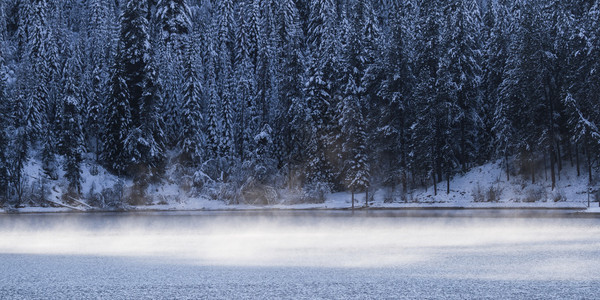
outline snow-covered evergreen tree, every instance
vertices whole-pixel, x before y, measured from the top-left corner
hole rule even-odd
[[[310,157],[307,165],[308,173],[307,177],[310,181],[330,184],[334,182],[335,174],[327,152],[329,134],[328,127],[332,125],[333,116],[331,114],[335,108],[334,100],[335,94],[333,88],[336,78],[336,63],[335,59],[336,49],[335,29],[336,25],[335,20],[337,15],[333,1],[329,0],[312,0],[307,37],[308,46],[313,56],[309,57],[305,85],[306,108],[310,117],[306,125],[310,133],[309,143],[306,147]]]
[[[439,36],[442,26],[441,5],[440,1],[429,1],[421,3],[418,24],[418,32],[416,40],[416,49],[415,68],[418,72],[414,89],[414,104],[413,109],[416,117],[410,127],[410,167],[414,175],[419,177],[423,183],[425,179],[431,178],[434,185],[434,193],[437,193],[437,182],[441,180],[441,146],[444,130],[450,128],[444,128],[443,123],[446,117],[445,106],[440,102],[444,99],[440,96],[438,75],[440,51]]]
[[[202,99],[202,84],[198,75],[198,68],[196,58],[193,51],[192,41],[190,39],[187,46],[186,59],[184,69],[184,78],[185,78],[183,95],[182,118],[182,135],[179,147],[180,147],[183,160],[193,165],[197,164],[204,155],[205,137],[203,130]]]
[[[249,159],[254,148],[254,142],[253,138],[258,132],[260,124],[258,106],[256,102],[256,90],[257,84],[255,74],[256,49],[257,27],[253,6],[248,3],[242,3],[239,9],[240,19],[240,25],[236,37],[236,56],[235,77],[237,82],[235,93],[238,104],[237,105],[238,125],[235,132],[236,138],[236,147],[238,151],[238,155],[242,161]]]
[[[299,13],[294,1],[290,0],[280,1],[279,8],[281,12],[277,23],[281,50],[281,68],[286,71],[281,73],[281,81],[279,86],[280,92],[280,98],[277,116],[275,121],[277,125],[275,129],[275,142],[277,149],[279,165],[288,164],[291,156],[297,156],[295,152],[301,146],[297,144],[298,140],[294,140],[293,133],[294,129],[289,120],[293,119],[291,107],[294,102],[302,100],[302,81],[304,69],[303,62],[302,44],[303,34],[301,30]]]
[[[229,0],[219,2],[214,36],[216,39],[214,44],[218,54],[215,58],[217,62],[215,66],[217,91],[221,102],[221,106],[220,119],[222,120],[218,145],[219,156],[231,159],[235,151],[234,146],[233,121],[234,121],[233,108],[233,102],[235,99],[233,93],[233,57],[234,59],[233,45],[235,38],[234,25],[235,27],[233,1]]]
[[[441,162],[444,174],[449,184],[449,178],[459,168],[464,172],[469,169],[468,162],[475,162],[479,155],[480,144],[478,139],[481,134],[482,127],[481,118],[481,109],[480,84],[482,59],[481,54],[482,45],[479,39],[481,33],[479,28],[480,24],[479,9],[476,0],[454,0],[443,6],[445,22],[441,32],[441,49],[436,89],[442,102],[438,103],[445,112],[441,142]],[[449,194],[449,185],[447,191]]]
[[[77,56],[73,56],[65,63],[64,73],[66,77],[64,83],[63,99],[61,121],[61,135],[59,145],[65,157],[65,163],[63,167],[65,173],[65,177],[68,181],[68,193],[72,196],[77,196],[81,195],[81,189],[82,173],[81,164],[83,160],[84,149],[82,123],[81,116],[81,100],[82,96],[79,88],[81,82],[77,80],[77,74],[81,74],[81,62],[77,60]]]
[[[121,18],[121,24],[118,53],[112,83],[112,94],[106,109],[110,110],[106,123],[107,130],[104,148],[105,152],[105,162],[116,172],[125,172],[130,175],[148,174],[157,175],[164,156],[164,138],[161,125],[159,121],[156,108],[159,96],[155,85],[156,75],[151,59],[150,43],[148,32],[147,3],[132,0],[127,2]]]
[[[340,104],[339,114],[339,118],[342,147],[340,155],[343,161],[342,171],[343,181],[345,185],[352,193],[364,191],[369,186],[370,178],[370,174],[366,144],[367,140],[367,135],[365,131],[365,122],[361,106],[362,102],[360,97],[364,95],[363,91],[359,86],[361,82],[361,76],[360,69],[363,62],[360,58],[360,53],[359,40],[358,36],[359,32],[351,30],[349,23],[345,22],[345,29],[346,41],[344,47],[344,72],[343,99]]]
[[[0,48],[0,204],[2,204],[8,199],[9,179],[9,161],[7,156],[9,141],[10,143],[9,137],[7,133],[7,129],[10,124],[10,114],[9,100],[7,99],[6,86],[7,77],[6,70],[6,66],[3,52],[5,51],[1,45]],[[0,35],[0,45],[4,42],[4,37]],[[0,9],[4,9],[3,5]]]
[[[102,160],[107,168],[120,175],[125,175],[129,160],[125,147],[125,139],[126,139],[132,124],[131,108],[129,102],[129,97],[125,79],[124,71],[122,70],[123,66],[115,64],[111,81],[111,91],[106,103],[105,128],[103,135],[103,143],[102,147],[103,151]]]
[[[221,115],[219,112],[219,104],[220,100],[217,89],[214,72],[214,63],[213,59],[209,59],[209,65],[208,69],[209,71],[207,75],[209,77],[207,89],[208,105],[207,133],[207,145],[208,157],[212,159],[219,157],[219,148],[221,141]]]
[[[191,12],[189,7],[185,0],[158,0],[156,7],[157,22],[160,24],[161,32],[161,38],[169,42],[174,39],[179,40],[180,35],[189,34],[191,27]]]
[[[600,153],[597,149],[600,142],[600,108],[599,104],[600,92],[600,63],[598,59],[600,55],[600,34],[598,30],[600,23],[600,1],[596,1],[588,10],[582,9],[579,29],[573,31],[573,40],[578,41],[570,59],[573,68],[570,83],[569,92],[565,97],[564,102],[567,108],[573,141],[585,150],[587,163],[586,169],[589,183],[593,181],[592,168]]]
[[[501,127],[507,123],[501,120],[496,127],[496,118],[502,119],[507,117],[500,101],[500,94],[499,87],[501,83],[508,53],[508,45],[509,41],[506,32],[508,25],[508,19],[507,7],[500,4],[495,5],[491,1],[486,4],[483,17],[484,47],[483,53],[484,69],[482,80],[482,93],[483,101],[482,110],[483,132],[481,133],[482,147],[481,151],[488,155],[495,154],[504,158],[507,163],[508,155],[512,152],[508,143],[503,143],[495,147],[494,146],[497,137],[502,137],[506,138],[510,135],[509,128]],[[509,178],[509,168],[505,166]],[[503,141],[508,142],[510,138]],[[492,133],[496,132],[497,136]]]
[[[378,95],[382,100],[381,106],[374,109],[374,113],[378,113],[380,117],[375,120],[377,127],[375,131],[374,147],[376,160],[382,163],[377,165],[384,185],[393,187],[402,181],[404,190],[407,188],[408,160],[409,126],[413,117],[410,104],[413,85],[415,81],[411,57],[414,32],[411,28],[412,22],[410,16],[412,8],[410,2],[402,3],[393,0],[388,10],[390,21],[389,43],[384,45],[384,57],[380,63],[385,71],[386,76],[379,87]]]

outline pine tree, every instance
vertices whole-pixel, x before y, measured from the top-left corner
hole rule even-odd
[[[354,199],[354,193],[366,190],[370,185],[370,173],[366,147],[365,143],[366,139],[366,134],[364,130],[364,120],[358,104],[358,99],[350,93],[344,100],[343,110],[342,114],[343,116],[340,120],[345,136],[345,140],[343,146],[346,158],[344,166],[346,187],[352,192]],[[353,84],[352,83],[346,88],[351,89]]]
[[[411,54],[412,39],[414,34],[411,29],[411,21],[408,16],[411,8],[409,4],[404,4],[394,1],[389,9],[390,23],[389,43],[385,45],[384,56],[381,63],[386,75],[379,88],[378,95],[382,100],[381,106],[373,111],[381,116],[377,120],[376,136],[373,147],[375,151],[376,160],[380,162],[378,166],[385,186],[393,187],[401,181],[405,191],[407,187],[409,127],[411,123],[411,94],[415,80],[413,72]]]
[[[325,116],[328,110],[328,106],[330,98],[329,90],[327,85],[323,78],[323,74],[319,67],[313,63],[309,70],[308,81],[305,87],[307,117],[306,124],[309,137],[306,147],[308,154],[309,161],[307,167],[309,181],[316,182],[332,183],[334,179],[333,168],[326,157],[325,148],[325,138],[327,133]]]
[[[369,187],[369,169],[367,156],[365,123],[361,107],[360,95],[364,95],[359,85],[362,81],[360,72],[361,66],[360,52],[358,32],[351,29],[349,23],[345,22],[345,33],[346,41],[344,45],[344,74],[343,98],[338,111],[340,112],[339,121],[342,145],[341,155],[343,162],[342,172],[345,185],[352,193],[352,201],[354,201],[354,193],[365,190]]]
[[[481,60],[480,51],[482,46],[478,38],[480,34],[479,27],[480,22],[478,13],[479,9],[477,3],[471,0],[455,0],[446,5],[444,9],[446,20],[441,34],[442,38],[442,52],[440,56],[438,75],[438,91],[445,104],[440,103],[446,111],[442,142],[442,157],[441,161],[447,180],[447,193],[449,193],[449,185],[450,177],[459,166],[464,173],[469,169],[468,162],[475,162],[478,157],[480,146],[478,138],[482,129],[481,118],[481,99],[479,90],[481,73]]]
[[[129,175],[141,175],[140,180],[147,180],[144,176],[149,175],[155,176],[160,174],[160,169],[164,156],[164,135],[158,117],[156,109],[159,98],[156,85],[156,74],[150,58],[151,53],[148,32],[147,3],[132,0],[127,2],[125,9],[121,17],[121,25],[118,54],[112,82],[112,95],[108,107],[111,111],[106,121],[107,135],[105,146],[105,162],[109,163],[112,170],[120,173],[125,171]]]
[[[65,163],[63,167],[65,174],[65,178],[69,181],[68,192],[71,196],[81,196],[81,187],[82,175],[81,164],[83,160],[84,149],[82,124],[80,107],[81,105],[81,95],[78,89],[80,82],[77,82],[76,76],[81,73],[80,63],[75,55],[66,61],[64,74],[65,76],[64,102],[62,106],[62,117],[60,146],[65,157]]]
[[[90,95],[86,99],[88,104],[82,107],[82,116],[84,127],[85,140],[90,150],[93,151],[96,156],[96,161],[99,161],[99,157],[101,153],[101,137],[104,126],[103,113],[104,115],[104,105],[108,94],[106,90],[108,85],[108,81],[100,68],[96,67],[92,72],[90,81],[92,90]]]
[[[27,134],[33,141],[45,127],[48,121],[47,117],[48,109],[50,105],[50,88],[49,84],[52,80],[51,65],[53,58],[50,52],[51,35],[47,19],[48,7],[46,0],[33,0],[24,2],[19,10],[22,23],[20,23],[22,52],[23,59],[26,63],[24,67],[29,68],[28,81],[27,85],[29,89],[28,94],[27,113],[25,117],[27,121]]]
[[[502,127],[510,126],[514,127],[513,142],[509,143],[515,146],[522,158],[528,159],[532,183],[535,183],[535,164],[536,154],[540,151],[550,151],[552,180],[554,187],[554,166],[555,144],[552,140],[555,120],[553,97],[551,95],[553,87],[548,84],[554,64],[552,51],[547,46],[548,39],[544,35],[544,31],[539,27],[543,22],[538,4],[527,1],[519,2],[513,8],[513,15],[515,19],[511,33],[511,44],[503,81],[500,87],[503,103],[498,107],[512,108],[510,124]]]
[[[228,161],[232,161],[235,151],[233,141],[234,143],[233,128],[233,122],[234,118],[231,98],[225,98],[223,102],[222,119],[223,121],[222,126],[221,139],[219,145],[219,150],[221,157],[227,158]]]
[[[506,32],[508,25],[508,17],[507,8],[500,4],[494,6],[492,2],[487,2],[484,18],[484,29],[486,33],[485,39],[484,55],[483,53],[485,70],[483,77],[483,112],[484,130],[482,133],[482,144],[485,148],[481,150],[489,154],[495,154],[505,159],[505,166],[508,181],[510,178],[510,172],[508,164],[508,157],[513,151],[510,144],[511,140],[511,129],[508,125],[507,120],[510,109],[500,102],[500,93],[499,89],[502,82],[502,78],[507,60],[508,50],[508,39]]]
[[[598,30],[600,23],[600,1],[595,1],[588,11],[582,13],[581,25],[579,31],[575,31],[573,40],[581,39],[571,57],[573,68],[571,77],[569,91],[564,100],[568,112],[573,141],[583,147],[586,153],[588,182],[592,184],[593,178],[592,169],[600,154],[597,150],[600,143],[600,111],[598,106],[600,95],[599,73],[600,63],[597,59],[600,55],[600,34]]]
[[[5,129],[1,129],[0,132],[0,193],[0,205],[3,205],[8,198],[9,186],[9,163],[8,158],[6,154],[8,151],[9,138]],[[5,122],[3,119],[1,125],[5,126]]]
[[[238,155],[243,162],[252,156],[252,149],[254,149],[254,137],[258,132],[260,124],[256,99],[256,90],[257,84],[255,75],[256,47],[256,38],[257,32],[255,32],[256,27],[254,15],[255,15],[251,5],[243,4],[240,7],[241,26],[237,32],[236,43],[236,57],[235,76],[237,83],[235,94],[238,100],[238,122],[240,125],[235,133],[236,137],[236,147],[238,151]]]
[[[190,33],[191,25],[191,11],[185,0],[158,0],[156,7],[157,22],[160,24],[161,32],[161,38],[165,40],[167,43],[172,41],[173,39],[178,40],[180,36]]]
[[[415,67],[418,71],[414,93],[414,112],[417,117],[411,125],[410,140],[411,147],[410,160],[410,167],[413,174],[421,178],[421,183],[427,177],[432,179],[434,186],[434,193],[437,193],[437,182],[441,180],[441,157],[444,129],[443,122],[447,117],[442,104],[443,99],[440,94],[438,77],[439,65],[439,34],[442,27],[440,23],[442,19],[440,1],[429,1],[421,4],[420,10],[416,48],[417,57],[415,63]]]
[[[105,131],[103,134],[103,151],[102,160],[108,169],[120,175],[125,175],[130,159],[127,154],[125,147],[125,141],[131,127],[132,122],[131,110],[127,86],[122,65],[115,64],[111,82],[111,91],[106,104],[107,112],[105,123]]]
[[[7,78],[5,60],[3,54],[4,50],[2,46],[0,46],[0,205],[4,203],[8,198],[9,180],[9,161],[7,155],[9,142],[10,142],[6,129],[8,128],[10,121],[10,112],[9,101],[6,94],[6,84]],[[4,37],[0,35],[0,45],[4,41]],[[4,7],[0,7],[3,11]]]
[[[201,102],[202,92],[202,88],[197,68],[195,56],[193,52],[192,42],[188,41],[184,71],[184,76],[185,80],[184,85],[183,101],[182,114],[183,118],[182,123],[182,138],[180,142],[181,154],[184,161],[188,161],[193,165],[197,164],[204,154],[203,147],[205,144],[203,130],[202,131],[203,120]]]
[[[377,63],[381,60],[381,50],[379,46],[381,33],[378,24],[378,20],[372,5],[372,1],[366,0],[359,0],[356,5],[355,11],[356,11],[355,29],[358,34],[358,40],[360,52],[359,63],[359,71],[361,75],[359,88],[361,93],[360,100],[363,106],[367,108],[370,112],[375,111],[372,106],[380,105],[381,103],[377,93],[378,84],[383,80],[383,72],[381,64]],[[371,119],[375,119],[373,115]]]
[[[290,162],[290,156],[294,156],[297,154],[292,154],[294,148],[298,149],[299,145],[294,145],[293,132],[294,129],[289,121],[295,116],[290,114],[292,103],[298,101],[302,96],[302,79],[304,68],[303,64],[302,41],[303,36],[301,30],[298,10],[293,0],[288,0],[280,3],[280,17],[278,21],[278,31],[280,36],[281,46],[281,66],[284,71],[281,75],[279,110],[275,122],[276,124],[275,143],[278,150],[278,159],[280,167]]]
[[[221,123],[219,109],[218,105],[220,101],[216,86],[214,68],[214,59],[209,59],[209,63],[207,76],[209,76],[207,90],[207,95],[209,104],[208,108],[207,131],[207,141],[208,159],[214,159],[219,156],[219,152]]]
[[[185,79],[183,76],[186,57],[185,50],[187,43],[187,39],[192,30],[191,17],[191,12],[189,7],[184,0],[161,0],[157,2],[156,11],[156,21],[159,33],[153,46],[156,52],[153,59],[158,67],[158,84],[159,92],[162,98],[159,104],[165,131],[167,137],[166,144],[171,147],[175,146],[181,139],[182,118],[181,111],[183,103],[183,92]]]
[[[156,66],[162,66],[158,69],[157,86],[158,95],[160,99],[157,103],[158,107],[167,137],[166,144],[170,147],[174,147],[181,138],[181,107],[183,103],[183,84],[184,80],[183,75],[184,56],[179,49],[175,49],[174,43],[167,44],[159,43],[155,46],[156,52],[154,56]]]
[[[330,184],[334,182],[335,174],[327,152],[329,128],[332,124],[332,114],[336,106],[334,102],[334,86],[336,79],[336,65],[335,56],[336,52],[335,25],[336,12],[334,3],[329,0],[313,0],[311,9],[307,38],[308,46],[313,55],[309,59],[304,93],[306,98],[309,120],[306,125],[310,131],[310,137],[307,149],[309,156],[309,161],[307,167],[309,181]]]
[[[83,98],[86,102],[82,107],[82,114],[83,124],[86,146],[95,153],[97,162],[99,161],[102,149],[101,137],[104,126],[104,109],[109,93],[111,72],[110,67],[113,63],[113,42],[116,38],[116,32],[114,29],[114,14],[111,9],[107,0],[93,0],[90,4],[88,31],[88,38],[86,44],[86,52],[88,59],[82,63],[92,65],[85,69],[87,76],[85,83],[88,96]]]
[[[256,89],[256,102],[260,111],[259,130],[265,124],[271,123],[273,119],[271,115],[270,107],[277,108],[278,102],[277,82],[275,78],[277,75],[277,59],[276,46],[278,42],[274,19],[274,4],[272,0],[265,0],[263,1],[255,1],[254,8],[258,27],[256,44],[257,48],[255,69]]]
[[[219,3],[215,37],[216,39],[215,44],[218,50],[218,55],[216,58],[217,91],[222,102],[220,116],[222,121],[220,131],[220,136],[218,144],[219,151],[219,156],[230,160],[235,151],[234,147],[233,124],[234,119],[233,112],[233,105],[234,97],[232,92],[233,86],[233,54],[234,30],[235,22],[233,16],[234,10],[232,0],[226,0]]]
[[[8,179],[12,196],[16,196],[16,202],[13,206],[17,207],[21,205],[25,187],[24,184],[25,180],[24,167],[27,160],[30,147],[27,125],[27,121],[25,117],[27,114],[27,100],[25,95],[26,89],[22,83],[18,85],[14,101],[14,106],[11,117],[12,121],[9,127],[9,136],[13,140],[8,145],[8,171],[9,175]]]

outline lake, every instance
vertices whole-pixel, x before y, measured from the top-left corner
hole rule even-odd
[[[600,218],[575,218],[570,210],[410,210],[394,211],[375,211],[295,211],[95,213],[83,214],[79,213],[0,215],[0,298],[29,299],[44,298],[99,299],[163,298],[194,299],[319,299],[478,298],[520,299],[525,298],[588,299],[597,298],[600,285]]]

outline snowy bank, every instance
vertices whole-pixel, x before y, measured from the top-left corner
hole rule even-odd
[[[588,186],[584,175],[578,177],[574,168],[564,168],[556,188],[552,190],[550,181],[543,177],[534,184],[520,176],[513,176],[507,181],[500,162],[495,162],[476,167],[464,174],[451,179],[449,194],[446,189],[446,182],[440,183],[436,194],[431,186],[404,193],[383,188],[370,192],[368,204],[365,203],[365,193],[356,193],[354,207],[358,209],[367,207],[375,209],[455,208],[539,208],[551,209],[566,208],[585,210],[588,206],[588,196],[592,207],[598,206],[594,195],[588,195]],[[278,191],[278,201],[267,205],[233,204],[226,201],[212,199],[204,195],[189,196],[189,192],[174,182],[167,182],[149,187],[148,192],[151,198],[146,205],[133,205],[121,204],[107,208],[108,200],[106,195],[123,197],[123,192],[133,183],[121,180],[95,164],[85,163],[83,169],[82,200],[67,198],[62,192],[66,183],[62,180],[52,181],[43,189],[36,185],[35,176],[31,175],[32,191],[46,191],[45,199],[40,206],[31,201],[22,204],[25,207],[0,209],[0,213],[5,212],[22,212],[27,213],[50,212],[123,210],[127,211],[162,210],[184,211],[189,210],[234,210],[281,209],[301,210],[314,209],[350,209],[352,195],[348,192],[342,192],[327,194],[323,203],[298,203],[298,192],[284,190]],[[40,164],[32,160],[27,166],[27,174],[36,174],[40,172]],[[599,212],[600,208],[590,208],[586,212]],[[120,195],[116,188],[121,188]],[[36,197],[35,192],[31,196]]]

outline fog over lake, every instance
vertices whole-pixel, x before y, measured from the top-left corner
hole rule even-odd
[[[496,297],[507,298],[541,297],[548,298],[595,298],[600,281],[600,220],[591,218],[523,218],[455,217],[461,213],[449,211],[446,216],[409,217],[387,212],[361,212],[353,215],[349,212],[288,212],[272,213],[250,212],[196,212],[124,214],[62,214],[0,215],[0,296],[10,298],[200,298],[311,298],[421,298],[425,297],[466,298]]]

